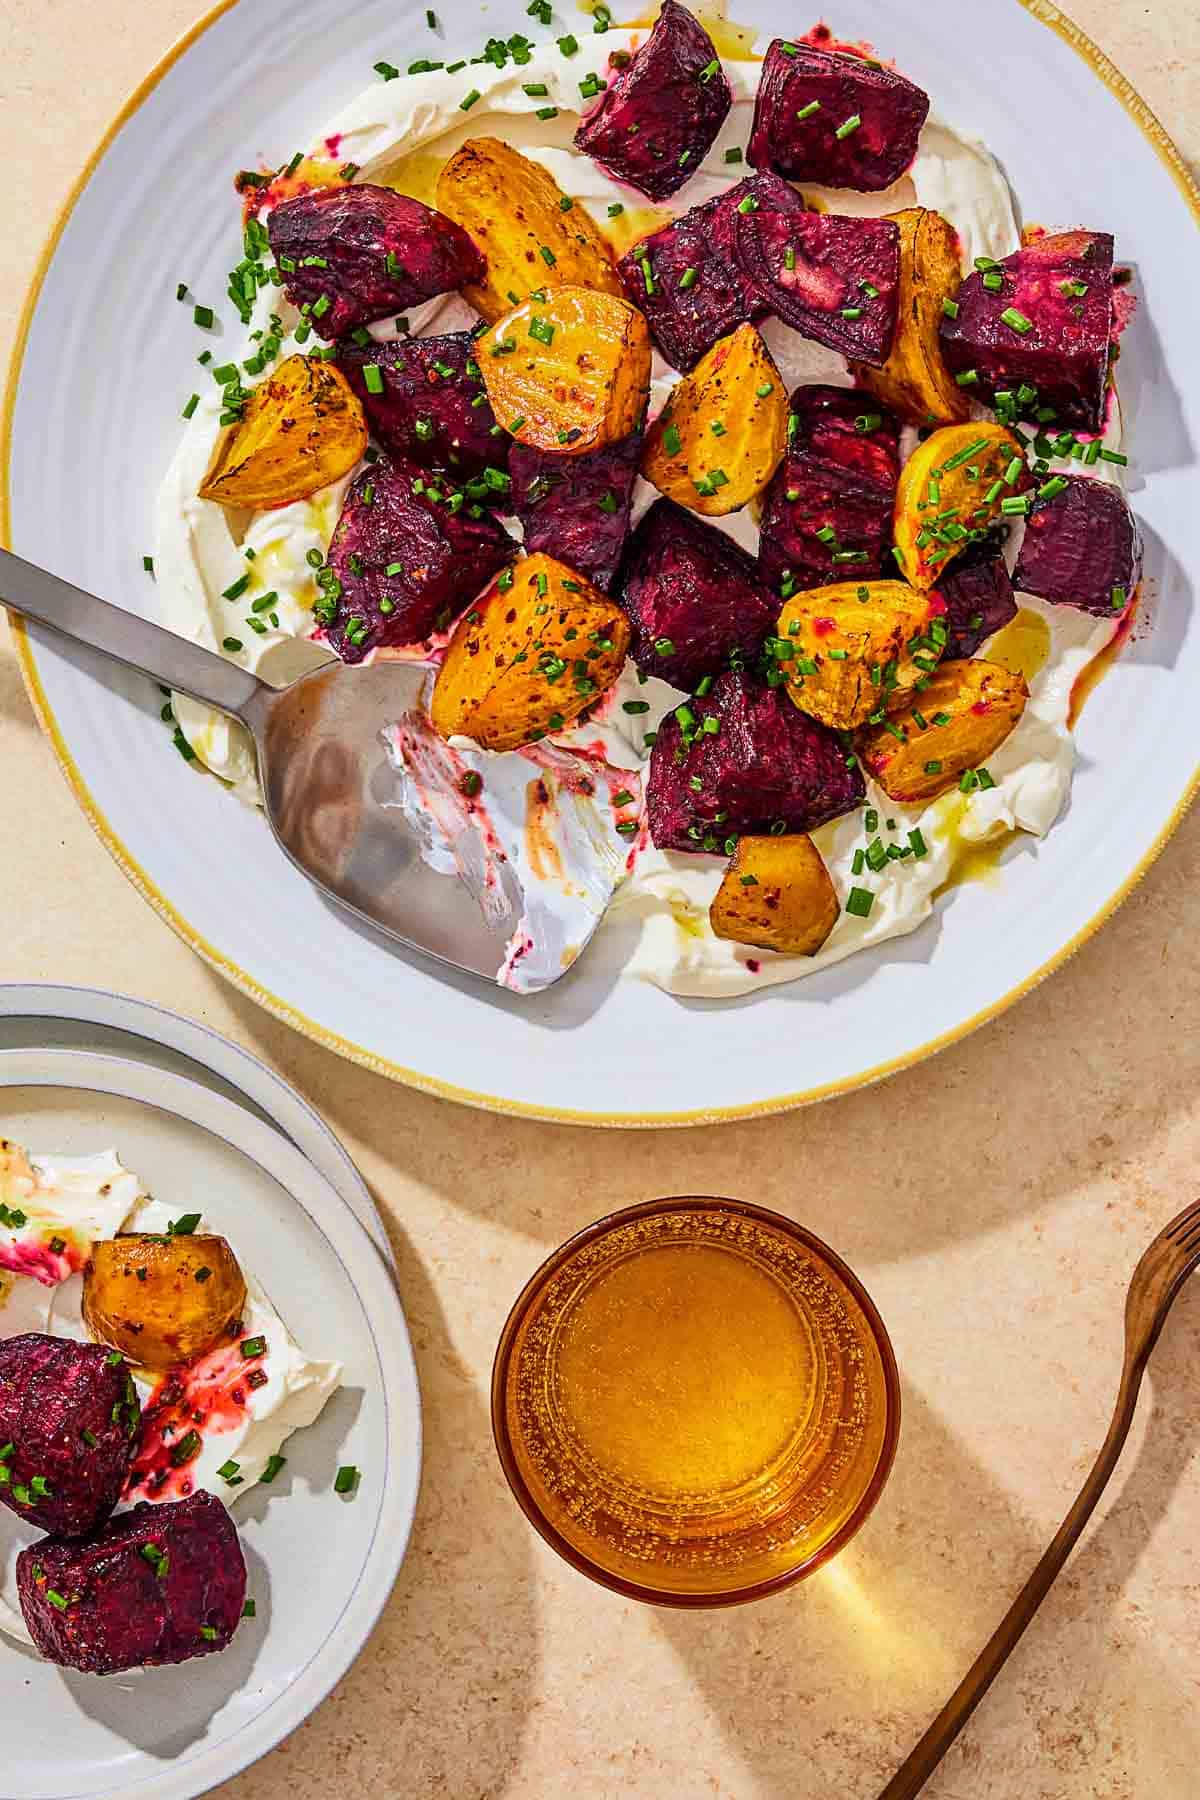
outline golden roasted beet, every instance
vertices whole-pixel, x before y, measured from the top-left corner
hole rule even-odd
[[[889,216],[900,232],[900,270],[898,324],[891,351],[881,368],[858,362],[851,365],[858,384],[910,423],[918,425],[964,421],[971,415],[968,390],[955,382],[943,359],[939,339],[944,301],[952,301],[962,282],[956,234],[948,222],[935,211],[914,206]]]
[[[746,323],[717,343],[677,385],[646,435],[641,473],[664,495],[701,514],[717,517],[740,509],[768,484],[785,451],[788,408],[784,386],[765,343],[755,327]]]
[[[972,422],[940,429],[919,445],[901,471],[896,493],[893,533],[897,564],[913,587],[924,590],[934,587],[949,563],[1004,517],[1004,500],[1018,498],[1031,483],[1023,444],[1008,430],[996,424]]]
[[[833,729],[848,730],[903,703],[918,679],[934,670],[945,642],[944,605],[937,596],[920,594],[898,581],[848,582],[803,591],[785,604],[779,618],[775,652],[790,697],[799,709]]]
[[[363,410],[342,373],[328,361],[293,354],[254,389],[239,423],[230,427],[219,440],[198,496],[235,509],[256,510],[278,507],[306,497],[349,473],[367,449],[368,433]]]
[[[430,709],[432,723],[441,736],[465,735],[488,750],[511,750],[565,726],[599,698],[621,671],[629,641],[629,623],[624,613],[575,571],[545,554],[526,557],[500,577],[459,623],[437,676]]]
[[[715,936],[787,955],[812,956],[822,947],[840,916],[840,902],[826,866],[810,836],[801,834],[789,836],[742,836],[708,913]]]
[[[218,1343],[240,1320],[246,1301],[246,1285],[236,1258],[224,1237],[182,1235],[127,1235],[96,1244],[84,1274],[83,1312],[92,1335],[122,1352],[132,1364],[160,1371],[194,1360]]]
[[[498,321],[533,290],[572,286],[622,296],[623,289],[606,240],[583,204],[571,202],[544,168],[496,138],[478,138],[464,143],[448,161],[437,180],[438,209],[465,229],[485,253],[487,268],[485,280],[464,287],[465,298],[490,322]]]
[[[597,450],[629,436],[642,423],[649,391],[651,352],[648,328],[643,317],[627,300],[577,287],[544,290],[544,299],[530,298],[511,311],[478,340],[476,354],[496,419],[521,443],[538,449],[576,455]]]
[[[1024,677],[997,664],[977,659],[944,662],[917,698],[920,704],[861,734],[858,745],[865,768],[892,799],[903,804],[929,800],[957,786],[964,771],[976,771],[1010,734],[1022,716],[1029,695]]]

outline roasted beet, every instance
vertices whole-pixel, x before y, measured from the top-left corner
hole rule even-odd
[[[790,178],[866,192],[878,192],[894,184],[912,164],[929,107],[929,97],[903,75],[850,53],[775,39],[766,55],[759,84],[748,154],[750,163]]]
[[[754,561],[731,537],[668,499],[660,499],[645,513],[629,545],[616,594],[633,625],[631,654],[639,669],[685,689],[727,665],[731,651],[752,657],[772,630],[779,605],[762,583]]]
[[[48,1538],[22,1551],[17,1561],[17,1581],[23,1616],[38,1649],[50,1662],[98,1676],[148,1666],[179,1663],[228,1648],[243,1613],[247,1575],[237,1531],[223,1504],[205,1490],[163,1506],[145,1502],[115,1517],[84,1541]]]
[[[102,1346],[31,1334],[0,1341],[0,1499],[28,1524],[69,1537],[80,1536],[108,1517],[119,1498],[137,1438],[141,1415],[137,1393],[124,1359]]]
[[[681,722],[678,710],[663,721],[653,749],[646,794],[651,837],[657,847],[686,851],[721,851],[741,833],[804,832],[861,804],[866,789],[857,763],[850,768],[837,736],[795,708],[783,692],[744,672],[727,672],[718,678],[706,698],[688,703],[691,722]],[[708,717],[719,721],[715,732],[703,728]]]
[[[458,505],[450,482],[403,462],[382,460],[362,471],[348,491],[329,549],[328,564],[333,577],[318,576],[323,588],[318,615],[343,660],[355,663],[379,646],[414,644],[449,624],[515,554],[516,545],[492,515],[467,494]],[[507,477],[495,477],[507,491]]]
[[[1012,578],[1015,589],[1055,603],[1071,605],[1099,616],[1117,616],[1132,598],[1141,576],[1143,546],[1137,522],[1120,488],[1089,476],[1068,476],[1066,488],[1050,498],[1036,501],[1029,517],[1018,563]]]
[[[1012,416],[1052,418],[1057,425],[1102,430],[1111,345],[1116,334],[1113,297],[1113,237],[1106,233],[1076,230],[1034,240],[1001,262],[968,275],[957,295],[956,315],[941,320],[941,345],[945,362],[974,399],[997,403]]]
[[[899,464],[899,424],[863,391],[816,385],[799,387],[792,396],[788,450],[767,491],[761,525],[759,561],[763,581],[777,594],[785,583],[789,592],[859,575],[876,576],[883,573],[890,540]]]
[[[626,67],[607,69],[608,85],[593,110],[582,120],[574,139],[576,147],[593,157],[613,176],[632,185],[653,200],[669,199],[696,172],[717,136],[732,104],[732,94],[711,38],[690,12],[675,0],[664,0],[657,24]]]
[[[735,257],[734,230],[739,204],[748,198],[775,211],[806,211],[802,197],[778,177],[766,172],[746,179],[725,193],[685,213],[635,245],[617,265],[630,298],[647,319],[656,344],[667,361],[680,371],[688,372],[717,341],[767,309],[754,283]]]
[[[797,331],[851,359],[880,367],[888,357],[896,330],[900,267],[900,235],[896,223],[887,219],[845,217],[757,205],[734,213],[736,255],[767,309]]]
[[[464,332],[443,336],[407,338],[364,346],[343,342],[339,347],[339,364],[362,403],[373,435],[391,455],[465,474],[477,474],[487,465],[503,467],[509,442],[508,434],[492,434],[496,421],[474,356],[472,334]]]
[[[271,251],[284,273],[287,297],[307,311],[318,334],[333,339],[358,326],[483,278],[486,264],[475,243],[459,225],[415,199],[373,184],[320,188],[276,206],[266,218]]]
[[[636,433],[607,448],[581,456],[564,456],[516,444],[509,455],[513,512],[523,525],[525,553],[546,552],[577,571],[607,593],[619,566],[629,528],[631,502],[638,471],[642,434]]]
[[[949,634],[944,653],[947,659],[971,658],[984,641],[1014,618],[1018,611],[1014,597],[1012,582],[998,541],[991,535],[956,558],[945,575],[938,581],[937,590],[946,605],[946,623]]]

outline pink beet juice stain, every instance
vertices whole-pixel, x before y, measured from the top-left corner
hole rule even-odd
[[[206,1438],[235,1431],[253,1415],[252,1394],[266,1384],[265,1353],[250,1357],[243,1355],[243,1337],[239,1338],[164,1376],[157,1385],[143,1415],[141,1444],[126,1483],[125,1498],[157,1500],[186,1498],[196,1489],[191,1467]]]

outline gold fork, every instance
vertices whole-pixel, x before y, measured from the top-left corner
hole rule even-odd
[[[1112,1422],[1092,1470],[1054,1538],[1007,1613],[957,1689],[880,1795],[878,1800],[910,1800],[919,1793],[980,1702],[1025,1631],[1081,1535],[1115,1469],[1130,1430],[1146,1365],[1171,1307],[1184,1282],[1200,1262],[1200,1205],[1198,1201],[1181,1213],[1152,1240],[1134,1270],[1126,1296],[1124,1361]]]

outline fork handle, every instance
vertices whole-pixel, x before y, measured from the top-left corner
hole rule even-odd
[[[1112,1422],[1092,1470],[1051,1543],[969,1671],[882,1793],[878,1800],[910,1800],[919,1793],[973,1713],[1025,1631],[1079,1539],[1115,1469],[1132,1424],[1145,1363],[1145,1357],[1124,1370]]]
[[[227,714],[239,715],[263,685],[253,673],[127,610],[110,604],[7,551],[0,550],[0,602],[21,616],[45,625],[73,642],[95,650]]]

